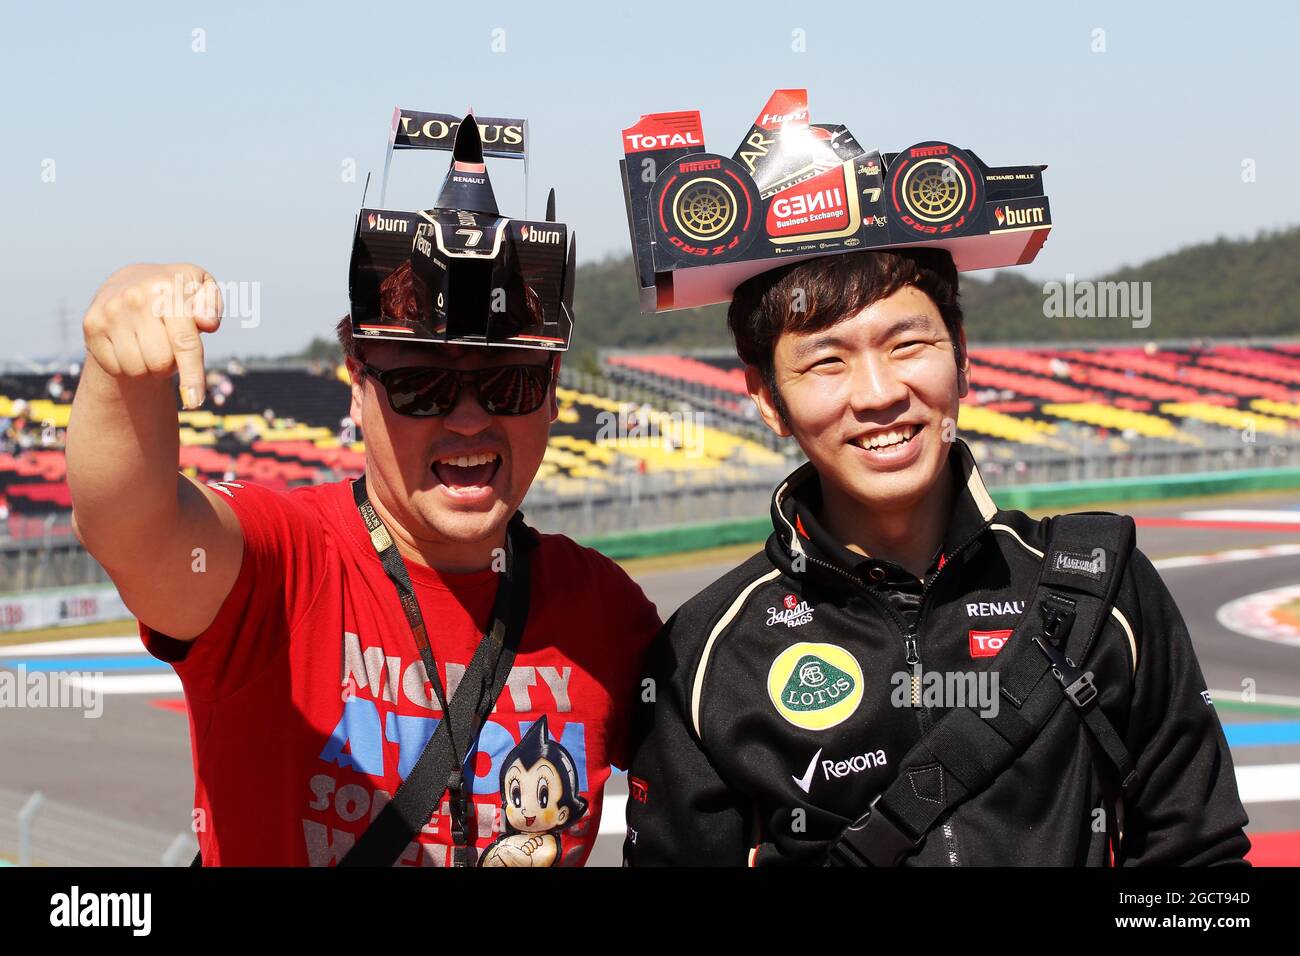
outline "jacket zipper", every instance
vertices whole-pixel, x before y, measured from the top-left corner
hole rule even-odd
[[[918,716],[923,735],[931,729],[932,723],[928,708],[921,707],[921,675],[922,671],[918,635],[926,605],[926,599],[934,584],[952,562],[951,558],[947,559],[928,583],[924,584],[917,611],[916,626],[906,626],[893,607],[865,586],[857,576],[837,566],[821,560],[805,553],[806,560],[810,563],[844,576],[894,619],[896,625],[904,634],[905,659],[910,671],[910,685],[912,706],[918,709]],[[949,820],[940,825],[945,841],[945,852],[950,866],[960,866],[952,824]],[[953,557],[960,555],[987,527],[987,523],[953,551]]]
[[[924,583],[920,601],[917,608],[916,625],[909,630],[915,661],[912,673],[913,695],[914,706],[920,703],[919,687],[921,670],[920,664],[918,635],[923,621],[927,598],[934,584],[958,555],[959,556],[987,527],[987,523],[953,550],[952,558],[946,558],[928,583]],[[953,826],[950,818],[941,824],[949,866],[960,866]],[[928,732],[932,724],[929,709],[922,707],[920,710],[923,733]]]

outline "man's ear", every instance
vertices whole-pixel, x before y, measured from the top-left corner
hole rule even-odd
[[[364,402],[364,385],[365,373],[357,359],[352,357],[346,357],[345,362],[350,380],[350,411],[349,416],[355,427],[362,428],[362,410]]]
[[[790,437],[791,432],[776,407],[775,401],[760,369],[753,365],[746,365],[745,372],[747,390],[765,424],[780,437]]]
[[[970,362],[964,326],[959,327],[956,351],[958,370],[958,380],[959,398],[965,398],[969,390],[970,370]]]
[[[552,425],[557,421],[559,412],[558,397],[558,392],[562,355],[558,354],[555,356],[550,391],[550,410],[549,420]]]

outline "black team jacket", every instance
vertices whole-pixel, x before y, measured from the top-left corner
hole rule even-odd
[[[1032,595],[1052,521],[997,509],[983,484],[968,447],[953,442],[954,503],[942,547],[923,582],[891,562],[863,557],[834,542],[816,522],[821,484],[810,464],[797,470],[773,493],[773,532],[763,550],[692,598],[666,623],[648,657],[648,678],[635,709],[624,861],[629,865],[821,865],[827,848],[894,778],[893,768],[953,699],[938,695],[947,675],[986,672]],[[1069,706],[1059,707],[1036,740],[991,786],[957,806],[902,865],[1199,865],[1241,863],[1249,846],[1230,753],[1181,614],[1151,562],[1136,548],[1127,561],[1114,608],[1084,662],[1100,691],[1099,705],[1124,740],[1138,772],[1118,801],[1112,771]],[[914,707],[907,675],[925,673],[927,692]]]

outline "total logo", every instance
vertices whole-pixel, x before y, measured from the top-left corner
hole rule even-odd
[[[786,648],[774,659],[769,671],[767,684],[770,699],[777,712],[788,722],[803,729],[821,731],[840,724],[856,711],[863,697],[863,676],[858,662],[847,650],[836,645],[822,643],[802,642]]]
[[[367,222],[370,229],[377,232],[389,232],[404,233],[408,231],[409,224],[408,220],[391,217],[386,218],[382,214],[370,213],[367,217]]]
[[[1013,633],[1013,629],[1008,629],[983,630],[969,629],[969,649],[971,658],[984,658],[996,656],[1004,646]]]
[[[520,229],[520,240],[542,244],[559,245],[562,241],[562,235],[560,230],[551,230],[539,229],[531,225],[523,225]]]
[[[704,143],[692,130],[684,133],[668,133],[654,134],[630,133],[625,136],[629,149],[634,151],[683,146],[698,146],[703,147]]]
[[[648,803],[649,785],[645,780],[629,775],[628,779],[629,791],[629,796],[638,802],[644,804]]]
[[[818,749],[801,778],[792,776],[792,781],[806,793],[810,793],[811,785],[820,761],[821,775],[822,780],[840,779],[880,767],[887,766],[887,757],[884,749],[869,750],[844,760],[820,759],[824,750]]]
[[[796,595],[788,594],[783,598],[783,607],[779,611],[775,606],[767,609],[769,616],[767,623],[769,627],[782,622],[788,627],[794,627],[809,623],[813,620],[813,611],[806,601],[801,601]]]

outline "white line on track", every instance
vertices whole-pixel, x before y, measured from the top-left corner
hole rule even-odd
[[[1300,800],[1300,763],[1270,765],[1240,766],[1235,768],[1239,792],[1243,803],[1258,803],[1292,801]]]
[[[1256,694],[1251,701],[1242,701],[1246,703],[1273,704],[1300,708],[1300,697],[1283,695],[1261,694]],[[1238,701],[1242,692],[1240,688],[1235,690],[1217,689],[1210,689],[1211,696],[1214,701]]]
[[[1277,523],[1295,523],[1300,530],[1300,510],[1260,510],[1238,509],[1222,509],[1185,512],[1179,516],[1184,519],[1237,522]]]
[[[1195,555],[1166,558],[1153,561],[1154,567],[1159,570],[1277,557],[1300,555],[1300,544],[1286,544],[1258,548],[1238,549]]]
[[[98,693],[108,695],[133,694],[182,694],[182,687],[179,677],[173,672],[153,674],[91,674],[72,676],[65,679],[69,685],[92,688]]]
[[[626,812],[627,794],[612,794],[604,798],[599,832],[600,836],[623,836],[626,832]]]
[[[1217,610],[1216,619],[1221,626],[1238,634],[1282,644],[1300,646],[1300,629],[1288,622],[1274,616],[1274,610],[1300,598],[1300,584],[1243,596],[1226,603]]]
[[[6,646],[0,644],[0,658],[26,656],[34,657],[109,654],[141,654],[146,653],[141,637],[137,636],[83,638]]]

